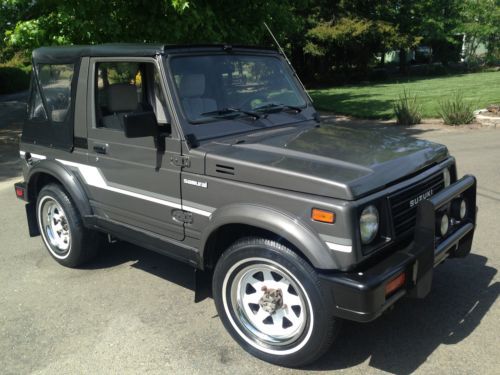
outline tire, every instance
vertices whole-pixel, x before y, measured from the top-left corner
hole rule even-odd
[[[272,240],[261,238],[248,238],[237,241],[224,252],[215,267],[212,288],[217,311],[225,327],[234,339],[249,353],[265,361],[288,367],[300,367],[314,362],[330,348],[338,330],[340,322],[332,316],[333,304],[331,297],[323,295],[316,271],[296,253],[287,247]]]
[[[38,195],[36,206],[36,213],[38,226],[44,243],[51,256],[60,264],[67,267],[79,267],[96,256],[101,243],[99,233],[90,230],[84,227],[79,212],[73,204],[69,196],[63,188],[58,184],[53,183],[47,185],[42,188]]]

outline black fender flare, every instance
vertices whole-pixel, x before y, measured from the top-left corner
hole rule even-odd
[[[41,174],[49,175],[60,182],[61,184],[68,193],[75,204],[81,215],[82,219],[93,214],[88,197],[84,189],[82,184],[76,175],[59,162],[52,160],[42,160],[37,162],[30,169],[25,179],[27,192],[26,195],[30,200],[33,195],[30,191],[35,185],[37,176]]]
[[[215,211],[210,218],[210,222],[205,228],[202,234],[201,243],[201,256],[204,258],[208,240],[213,233],[223,226],[233,224],[238,224],[249,225],[261,229],[275,233],[296,247],[309,261],[313,266],[319,269],[334,269],[338,268],[334,253],[328,249],[325,242],[322,241],[319,236],[302,221],[295,217],[291,214],[268,207],[254,204],[230,204]]]

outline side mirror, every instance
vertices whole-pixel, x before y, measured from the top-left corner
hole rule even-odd
[[[126,138],[136,138],[152,136],[158,136],[158,125],[155,114],[151,111],[146,112],[136,112],[125,114],[123,120],[124,130]]]

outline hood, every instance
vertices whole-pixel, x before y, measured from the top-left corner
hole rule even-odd
[[[445,146],[412,137],[399,134],[389,128],[364,128],[327,124],[323,124],[319,127],[285,128],[272,129],[234,138],[211,142],[201,147],[206,151],[206,171],[208,175],[277,188],[349,200],[355,199],[377,190],[393,182],[443,160],[449,155]]]

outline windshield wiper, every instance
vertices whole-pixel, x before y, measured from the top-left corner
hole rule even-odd
[[[230,107],[226,107],[228,108],[219,109],[212,111],[201,113],[200,116],[205,116],[222,118],[240,114],[244,114],[256,118],[254,119],[258,119],[262,116],[261,115],[253,111],[249,111],[237,108]]]
[[[255,108],[254,107],[254,111],[269,112],[280,112],[286,109],[293,110],[297,112],[295,113],[300,113],[302,110],[302,108],[297,106],[283,104],[281,103],[269,103],[261,105]]]

